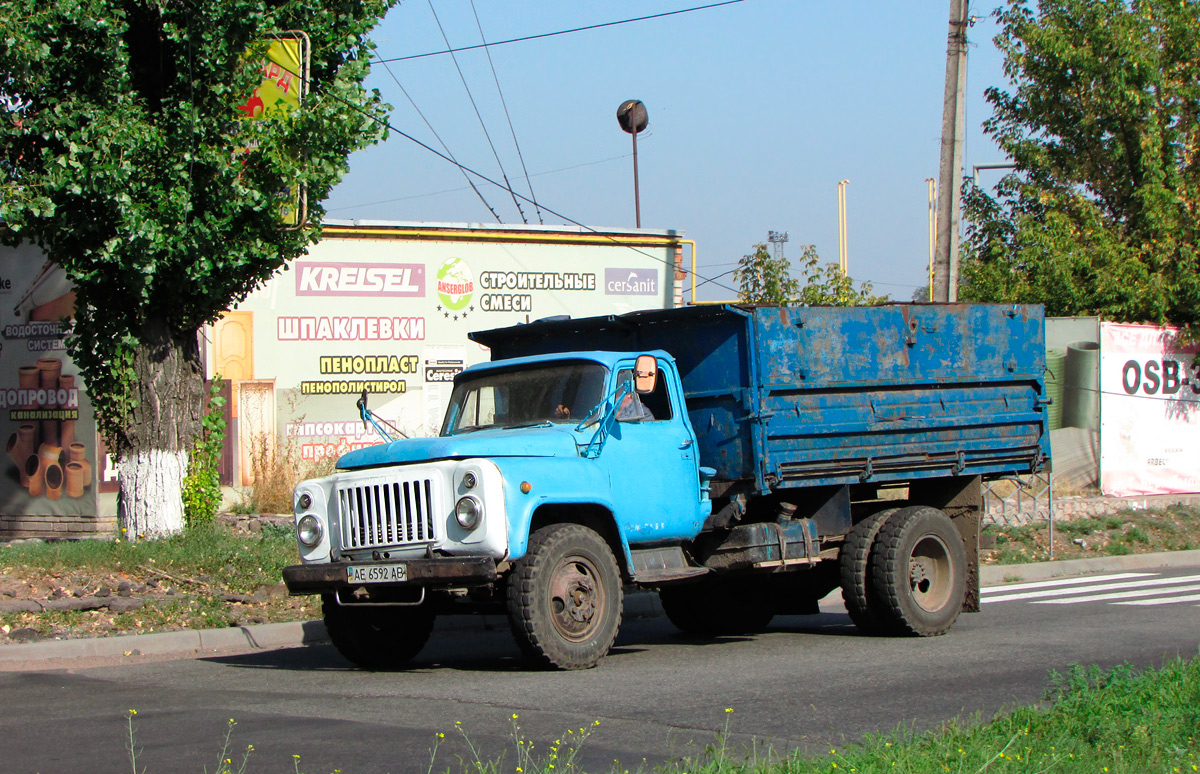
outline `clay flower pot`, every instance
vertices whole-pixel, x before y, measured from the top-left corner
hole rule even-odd
[[[69,448],[75,441],[75,420],[64,419],[60,421],[59,445],[65,449]],[[61,394],[60,406],[68,406],[70,390],[74,389],[75,375],[61,375],[58,379],[58,390]]]
[[[60,499],[64,483],[64,473],[62,467],[57,463],[52,463],[45,467],[44,479],[46,496],[50,499],[55,500]]]
[[[36,427],[31,424],[23,424],[10,437],[7,444],[7,452],[16,466],[21,477],[21,485],[26,485],[23,467],[24,463],[28,456],[34,453],[36,442]]]
[[[68,497],[77,498],[82,496],[86,483],[83,465],[78,462],[68,462],[66,466],[66,489]],[[90,478],[90,469],[87,476]]]
[[[49,390],[57,390],[59,376],[61,375],[62,363],[61,359],[57,358],[42,358],[37,360],[37,367],[39,375],[39,388]]]
[[[20,408],[28,410],[34,408],[36,404],[32,396],[35,394],[39,386],[39,377],[40,369],[35,366],[23,366],[18,369],[18,374],[19,388],[27,393],[27,400],[21,401]]]
[[[44,488],[42,465],[41,457],[37,454],[30,454],[23,467],[23,471],[29,492],[31,497],[38,497],[42,496]]]

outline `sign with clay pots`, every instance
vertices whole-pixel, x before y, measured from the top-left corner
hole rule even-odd
[[[98,509],[93,471],[96,457],[96,435],[92,412],[81,379],[64,347],[74,310],[74,294],[61,269],[33,247],[17,247],[0,266],[0,438],[6,439],[6,458],[0,458],[0,491],[6,515],[95,515]]]

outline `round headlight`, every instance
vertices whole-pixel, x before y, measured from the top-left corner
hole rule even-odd
[[[312,504],[312,499],[309,493],[302,493],[297,501],[297,506],[298,510],[306,510],[310,508]]]
[[[469,471],[464,474],[462,480],[463,486],[467,489],[474,489],[477,485],[478,481],[474,472]]]
[[[455,517],[460,526],[467,530],[472,530],[476,528],[482,520],[483,514],[483,504],[476,498],[472,496],[467,496],[458,500],[455,507]]]
[[[314,515],[306,515],[299,520],[296,529],[299,542],[307,547],[312,548],[318,545],[322,538],[322,527],[320,522]]]

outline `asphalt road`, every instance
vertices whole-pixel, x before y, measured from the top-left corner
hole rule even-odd
[[[1102,577],[987,593],[983,613],[963,616],[947,636],[927,639],[879,639],[860,636],[836,606],[818,616],[778,618],[766,634],[706,642],[681,637],[664,619],[627,621],[613,653],[596,669],[563,674],[525,670],[502,619],[492,619],[493,630],[440,629],[407,673],[375,674],[354,670],[328,645],[191,658],[139,658],[75,663],[62,670],[0,672],[0,770],[7,772],[128,772],[126,711],[134,708],[138,765],[149,773],[216,770],[228,720],[236,720],[230,748],[236,761],[247,744],[255,745],[248,772],[292,772],[296,754],[301,772],[428,772],[435,735],[444,732],[432,771],[465,771],[476,750],[485,761],[504,755],[508,772],[515,764],[514,713],[522,735],[542,754],[561,738],[560,758],[582,728],[592,732],[580,753],[588,771],[606,772],[619,760],[621,771],[701,753],[727,725],[730,745],[823,753],[871,732],[887,732],[903,722],[921,730],[954,717],[985,715],[1043,698],[1048,671],[1077,663],[1153,665],[1173,656],[1196,656],[1200,634],[1200,566],[1149,570],[1112,580]],[[459,721],[470,742],[456,732]]]

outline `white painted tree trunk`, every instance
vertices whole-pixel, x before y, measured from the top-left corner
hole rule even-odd
[[[188,455],[185,451],[172,452],[157,450],[128,452],[120,457],[117,464],[120,486],[118,513],[120,523],[127,531],[129,540],[152,539],[179,533],[184,528],[184,512],[182,498],[182,483],[187,469]]]

